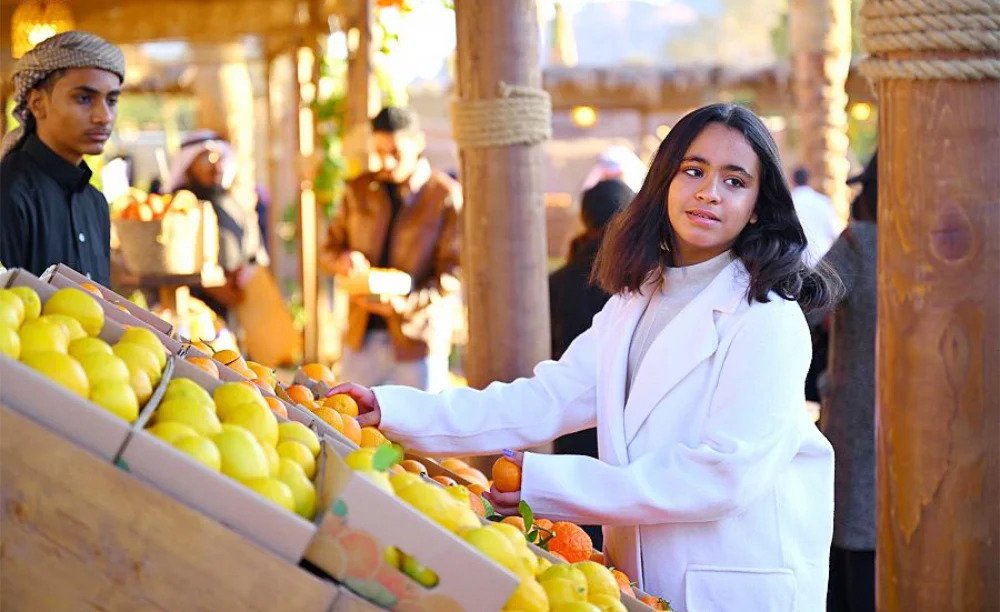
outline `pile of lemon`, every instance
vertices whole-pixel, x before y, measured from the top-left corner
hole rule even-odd
[[[88,399],[113,414],[131,423],[138,417],[140,406],[146,402],[159,382],[166,362],[166,350],[152,331],[139,327],[129,327],[113,345],[98,337],[104,325],[104,311],[95,298],[81,290],[73,288],[59,289],[42,305],[39,295],[30,287],[16,286],[0,290],[0,352],[20,361],[83,398]]]
[[[168,383],[163,399],[153,415],[149,432],[213,470],[228,476],[289,511],[311,521],[316,511],[316,492],[312,481],[320,448],[318,437],[305,425],[295,422],[278,422],[258,388],[241,382],[222,383],[211,394],[192,380],[185,378],[175,378]]]
[[[570,565],[564,564],[553,565],[547,559],[535,555],[529,547],[524,533],[514,525],[498,522],[482,524],[470,505],[468,490],[462,485],[443,487],[412,472],[387,473],[376,468],[378,448],[363,448],[346,455],[345,460],[349,466],[384,490],[395,495],[518,577],[520,584],[504,606],[504,610],[527,612],[546,612],[550,610],[619,612],[625,609],[620,600],[618,584],[609,569],[596,562],[586,561]],[[386,561],[426,587],[436,586],[438,578],[431,569],[420,564],[419,559],[391,547],[384,552]]]

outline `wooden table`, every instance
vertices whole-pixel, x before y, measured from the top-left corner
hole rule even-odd
[[[205,610],[285,610],[324,611],[336,609],[339,590],[336,584],[321,579],[255,545],[225,527],[98,458],[5,406],[0,405],[0,608],[14,610],[116,609]]]

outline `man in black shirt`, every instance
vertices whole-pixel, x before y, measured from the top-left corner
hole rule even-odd
[[[19,60],[14,72],[15,114],[22,126],[4,138],[0,166],[0,262],[7,267],[22,267],[37,275],[56,262],[65,264],[104,285],[110,284],[110,221],[108,203],[102,194],[89,184],[91,173],[82,156],[101,153],[113,127],[124,74],[124,57],[119,49],[96,36],[83,32],[67,32],[45,40]]]

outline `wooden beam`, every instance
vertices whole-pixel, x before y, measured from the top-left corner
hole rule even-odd
[[[997,171],[1000,138],[1000,80],[910,80],[896,77],[879,80],[879,203],[877,395],[877,481],[878,492],[877,591],[878,609],[887,612],[914,610],[995,610],[1000,600],[1000,321],[1000,175]],[[879,56],[887,60],[997,59],[996,53],[917,53],[900,50]]]
[[[470,385],[481,388],[494,380],[508,381],[529,374],[538,362],[549,357],[550,346],[545,245],[545,218],[542,188],[543,151],[540,144],[460,149],[465,208],[463,213],[465,234],[462,273],[468,302],[469,338],[466,372]],[[508,0],[504,2],[456,2],[458,97],[463,100],[495,99],[499,83],[540,87],[537,13],[535,0]]]
[[[337,594],[336,585],[319,579],[259,547],[239,535],[0,404],[0,600],[0,608],[15,610],[124,609],[189,610],[329,610]]]

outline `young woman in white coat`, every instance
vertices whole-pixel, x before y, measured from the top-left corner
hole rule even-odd
[[[670,600],[675,610],[700,612],[716,610],[811,612],[824,609],[833,513],[833,453],[830,445],[808,418],[804,401],[804,380],[810,359],[810,337],[801,309],[827,305],[835,282],[803,268],[800,256],[806,244],[772,138],[755,114],[738,105],[716,104],[693,111],[678,122],[661,144],[639,194],[611,224],[595,264],[593,280],[614,296],[558,361],[541,362],[530,377],[479,389],[453,389],[434,395],[395,385],[370,389],[346,382],[331,391],[350,393],[360,404],[362,425],[377,425],[391,438],[414,450],[439,454],[505,454],[522,464],[522,489],[514,493],[487,493],[501,513],[515,514],[519,500],[526,500],[538,516],[604,526],[605,555],[645,590]],[[514,452],[596,424],[601,458]]]

